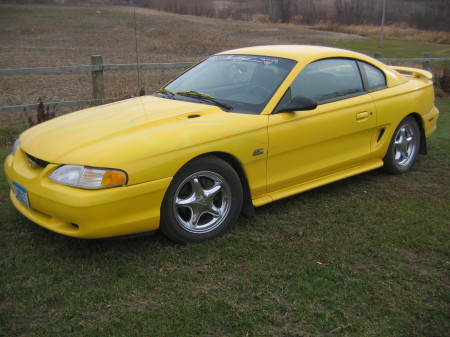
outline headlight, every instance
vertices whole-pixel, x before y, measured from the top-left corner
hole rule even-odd
[[[20,145],[19,139],[17,138],[14,143],[12,147],[11,154],[14,156],[18,149]]]
[[[127,183],[127,174],[121,170],[89,167],[77,165],[63,165],[53,171],[49,177],[50,180],[58,183],[75,187],[86,189],[100,189],[121,186]]]

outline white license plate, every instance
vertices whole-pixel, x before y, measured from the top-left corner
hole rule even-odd
[[[26,188],[14,181],[12,181],[13,187],[14,192],[17,199],[18,200],[24,204],[25,206],[30,207],[29,204],[28,194]]]

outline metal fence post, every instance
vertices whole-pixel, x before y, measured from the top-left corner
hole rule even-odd
[[[429,61],[424,61],[423,64],[423,69],[425,70],[429,70]],[[429,53],[425,53],[424,56],[424,58],[429,58],[431,57]]]
[[[100,69],[97,71],[92,71],[93,96],[94,100],[94,105],[99,105],[103,104],[103,100],[105,99],[104,89],[103,72],[103,65],[102,56],[98,55],[91,55],[91,65],[98,65]]]

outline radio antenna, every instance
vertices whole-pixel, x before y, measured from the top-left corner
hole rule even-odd
[[[135,42],[136,61],[137,75],[138,88],[139,86],[140,88],[140,79],[139,60],[138,48],[137,31],[137,23],[136,16],[136,12],[134,9],[134,24]]]

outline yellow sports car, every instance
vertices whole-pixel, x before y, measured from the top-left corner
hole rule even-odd
[[[426,153],[426,138],[434,132],[439,112],[434,105],[434,92],[431,73],[419,69],[388,66],[362,54],[339,49],[314,46],[287,45],[243,48],[217,54],[194,66],[154,94],[72,113],[33,127],[20,135],[4,165],[13,203],[18,210],[31,220],[48,229],[66,235],[82,238],[98,238],[127,235],[160,229],[169,238],[178,242],[192,242],[206,240],[222,234],[234,224],[241,213],[252,214],[255,207],[360,173],[382,167],[389,173],[400,174],[410,169],[419,153]]]

